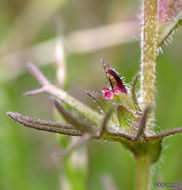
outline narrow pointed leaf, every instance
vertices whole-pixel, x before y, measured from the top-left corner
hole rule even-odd
[[[87,90],[86,93],[87,94],[94,99],[103,111],[106,112],[110,109],[111,105],[110,104],[112,103],[108,101],[110,100],[106,100],[103,96],[96,92]]]
[[[114,108],[111,108],[105,116],[104,115],[103,121],[101,127],[100,136],[102,136],[103,135],[106,130],[107,132],[107,125],[109,118],[110,117],[112,112],[113,112]]]
[[[147,119],[148,114],[151,109],[151,106],[147,106],[144,110],[143,114],[139,121],[138,120],[137,129],[138,129],[136,137],[138,138],[145,135],[144,133],[145,131]]]
[[[19,113],[9,112],[7,112],[7,115],[14,120],[24,126],[27,127],[39,130],[41,130],[56,133],[68,135],[75,136],[81,136],[82,134],[83,133],[75,129],[72,125],[49,121],[45,121],[37,119],[34,119],[27,116],[25,116]]]
[[[95,134],[97,130],[96,128],[84,122],[79,120],[70,114],[57,100],[54,100],[54,103],[57,109],[63,116],[67,121],[73,125],[79,130],[83,132],[87,132],[93,134]]]
[[[178,128],[169,130],[163,131],[152,136],[151,136],[147,138],[152,140],[153,139],[160,139],[170,136],[177,134],[178,134],[182,133],[182,127]]]

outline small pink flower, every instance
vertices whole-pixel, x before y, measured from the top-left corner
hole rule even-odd
[[[112,92],[109,91],[104,93],[104,97],[107,99],[112,99],[113,97],[113,96]]]
[[[106,87],[103,87],[102,89],[102,93],[108,92],[110,90]]]

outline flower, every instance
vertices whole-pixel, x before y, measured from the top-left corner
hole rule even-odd
[[[107,77],[110,82],[110,84],[112,88],[112,90],[110,90],[106,87],[102,88],[102,92],[103,92],[105,98],[108,99],[112,99],[113,97],[113,95],[119,95],[119,93],[122,93],[127,94],[127,90],[126,90],[125,86],[124,86],[122,81],[115,71],[111,69],[107,69],[105,70],[106,74]]]
[[[75,145],[71,145],[65,153],[67,154],[79,145],[92,139],[98,139],[119,142],[133,153],[135,157],[145,156],[149,157],[151,163],[154,163],[159,157],[162,147],[162,142],[165,137],[182,132],[182,128],[179,128],[161,132],[153,135],[146,134],[145,130],[147,123],[147,118],[150,113],[151,106],[147,106],[144,110],[141,110],[136,97],[136,83],[137,77],[134,77],[129,88],[126,90],[125,86],[120,78],[114,70],[104,61],[102,62],[107,78],[110,82],[110,89],[106,87],[102,88],[103,95],[92,91],[86,91],[86,93],[96,101],[103,112],[98,113],[75,99],[62,90],[57,88],[51,84],[49,82],[41,72],[33,65],[28,65],[29,71],[37,80],[40,84],[41,88],[36,90],[30,91],[25,94],[30,95],[38,94],[44,92],[54,97],[54,103],[57,109],[62,115],[68,123],[62,123],[31,118],[15,112],[6,112],[10,117],[17,122],[26,127],[56,133],[73,136],[81,136],[77,143]],[[58,100],[67,104],[71,108],[78,112],[79,117],[76,117],[69,112],[60,104]]]

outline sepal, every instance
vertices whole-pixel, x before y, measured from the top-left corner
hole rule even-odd
[[[134,125],[134,124],[136,121],[136,119],[132,112],[131,113],[128,109],[127,111],[127,108],[122,105],[119,105],[117,108],[117,117],[121,126],[126,127],[130,127],[128,126]]]

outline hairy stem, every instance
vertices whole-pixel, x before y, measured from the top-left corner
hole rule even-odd
[[[135,181],[136,188],[134,189],[139,190],[148,190],[149,188],[149,183],[150,167],[151,165],[149,157],[146,155],[142,156],[138,156],[134,157],[136,158],[136,183]]]
[[[141,43],[141,95],[141,105],[143,110],[147,105],[154,105],[155,103],[155,93],[156,73],[156,64],[157,50],[158,46],[157,45],[158,37],[157,32],[158,34],[157,19],[158,19],[157,14],[157,0],[143,0],[143,17]],[[152,124],[148,122],[148,123],[146,127],[146,132],[150,132],[152,127]],[[152,117],[152,112],[150,117]]]

